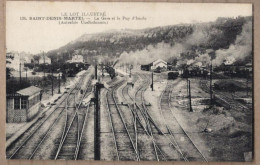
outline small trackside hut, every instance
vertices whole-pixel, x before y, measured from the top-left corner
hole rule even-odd
[[[20,90],[15,93],[9,94],[7,94],[6,98],[7,106],[6,104],[7,117],[6,121],[9,123],[14,123],[27,122],[31,120],[38,114],[41,104],[42,90],[39,88],[34,86],[30,86],[30,87]]]

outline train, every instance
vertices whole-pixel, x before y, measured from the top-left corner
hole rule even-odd
[[[63,75],[67,75],[69,77],[73,77],[79,72],[82,70],[87,70],[89,68],[89,64],[79,63],[67,63],[65,64],[64,64],[62,69]]]
[[[182,72],[181,78],[182,76],[182,78],[197,77],[207,77],[209,75],[209,71],[204,69],[196,68],[192,69],[184,69]]]
[[[168,75],[168,80],[174,80],[175,79],[179,76],[179,72],[177,71],[171,71],[173,72],[169,72]]]
[[[112,80],[116,75],[115,69],[113,67],[109,66],[105,66],[106,73],[107,72],[110,76]]]

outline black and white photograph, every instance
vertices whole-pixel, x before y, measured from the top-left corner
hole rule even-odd
[[[254,97],[253,18],[253,5],[249,3],[197,3],[123,2],[68,2],[28,1],[6,1],[6,132],[6,159],[47,160],[91,160],[126,161],[231,162],[252,162],[254,157]]]

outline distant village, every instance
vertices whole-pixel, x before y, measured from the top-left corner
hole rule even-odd
[[[84,69],[87,69],[89,65],[85,61],[82,55],[77,54],[73,54],[69,60],[62,64],[57,65],[56,63],[52,63],[52,60],[43,53],[42,56],[37,57],[29,53],[23,52],[8,52],[6,56],[6,67],[9,73],[7,73],[7,86],[6,90],[7,94],[6,96],[7,100],[7,122],[26,122],[32,120],[38,113],[42,105],[41,102],[44,96],[47,98],[56,94],[56,93],[60,93],[61,83],[65,84],[67,77],[73,77],[79,72]],[[22,111],[15,111],[19,109]]]

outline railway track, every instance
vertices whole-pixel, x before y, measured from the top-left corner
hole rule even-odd
[[[140,74],[139,75],[143,82],[142,85],[138,88],[135,94],[134,98],[130,99],[134,101],[134,110],[137,120],[141,127],[137,127],[139,128],[140,132],[143,131],[146,133],[146,136],[150,144],[150,145],[143,146],[142,145],[143,149],[140,149],[140,156],[144,159],[148,159],[144,157],[147,156],[147,152],[150,152],[149,156],[152,157],[152,160],[162,161],[166,161],[166,157],[164,152],[162,150],[158,143],[158,139],[155,138],[163,135],[163,133],[157,126],[148,112],[145,104],[144,95],[145,90],[149,87],[150,83],[150,79],[147,76]],[[142,144],[142,137],[138,139]],[[131,97],[130,94],[129,97]]]
[[[77,90],[78,86],[84,77],[83,75],[82,77],[73,88],[69,90],[68,94],[62,98],[57,107],[50,113],[44,118],[39,120],[37,123],[26,131],[25,131],[24,135],[19,138],[19,139],[9,146],[6,150],[7,158],[10,159],[31,159],[34,155],[39,147],[47,136],[50,131],[55,125],[56,123],[63,115],[68,106],[68,102],[73,98],[70,98],[70,97],[73,91]]]
[[[135,142],[130,134],[134,132],[134,129],[128,128],[125,119],[117,103],[115,93],[118,88],[125,83],[124,79],[123,81],[120,81],[113,85],[111,91],[107,91],[106,95],[107,111],[108,109],[109,118],[113,135],[115,150],[116,148],[117,160],[135,160],[139,161],[140,160],[137,149],[136,148]]]
[[[88,104],[86,111],[85,108],[81,108],[81,105],[85,97],[90,94],[91,90],[91,79],[87,82],[87,87],[84,91],[84,93],[80,100],[78,106],[76,103],[73,111],[66,111],[66,121],[64,125],[64,129],[61,138],[59,146],[54,159],[57,160],[57,159],[66,160],[75,160],[77,159],[83,132],[85,125],[84,125],[87,118],[87,115],[89,110],[89,106]]]
[[[171,90],[174,85],[174,84],[169,85],[169,83],[167,83],[167,85],[165,89],[162,93],[160,99],[160,108],[162,119],[163,122],[168,131],[168,135],[172,142],[174,146],[177,150],[184,161],[203,161],[207,162],[207,160],[200,150],[195,144],[187,133],[180,124],[176,118],[172,109],[171,104],[171,96],[172,90]]]
[[[181,150],[176,141],[173,137],[173,132],[169,131],[169,127],[167,127],[168,132],[166,133],[160,130],[155,122],[149,113],[149,111],[145,104],[144,95],[144,91],[149,87],[150,81],[149,77],[143,75],[139,75],[143,82],[141,86],[136,90],[134,98],[129,94],[129,87],[127,84],[122,90],[122,94],[125,100],[128,101],[128,107],[132,112],[133,120],[133,124],[135,129],[136,135],[136,147],[139,153],[141,160],[145,160],[148,158],[145,158],[147,151],[152,153],[148,156],[153,156],[153,160],[162,161],[167,161],[180,160],[189,161]],[[142,143],[143,139],[147,140],[151,142],[144,147],[139,144]],[[144,139],[144,132],[146,137],[149,137]]]
[[[158,128],[156,122],[152,120],[152,118],[147,107],[145,106],[144,101],[143,102],[143,106],[151,122],[154,126],[151,132],[155,132],[153,134],[154,139],[157,141],[158,141],[158,150],[160,151],[161,155],[162,156],[158,157],[159,160],[157,161],[178,161],[182,160],[186,161],[188,160],[184,157],[175,140],[171,138],[171,131],[170,133],[168,127],[166,127],[167,131],[168,132],[164,132],[159,129],[161,128]],[[143,94],[142,96],[142,100],[145,100],[144,99]],[[160,121],[160,123],[165,121],[163,120],[164,121]],[[149,76],[147,79],[149,80]],[[160,110],[160,107],[159,108]]]
[[[228,97],[227,94],[221,92],[217,92],[213,90],[213,94],[216,100],[217,98],[218,100],[218,101],[224,104],[228,105],[228,107],[240,110],[249,110],[250,108],[246,106],[232,98]],[[200,85],[202,89],[203,90],[208,93],[210,92],[210,88],[207,83],[207,81],[202,81],[201,79],[200,84]]]

